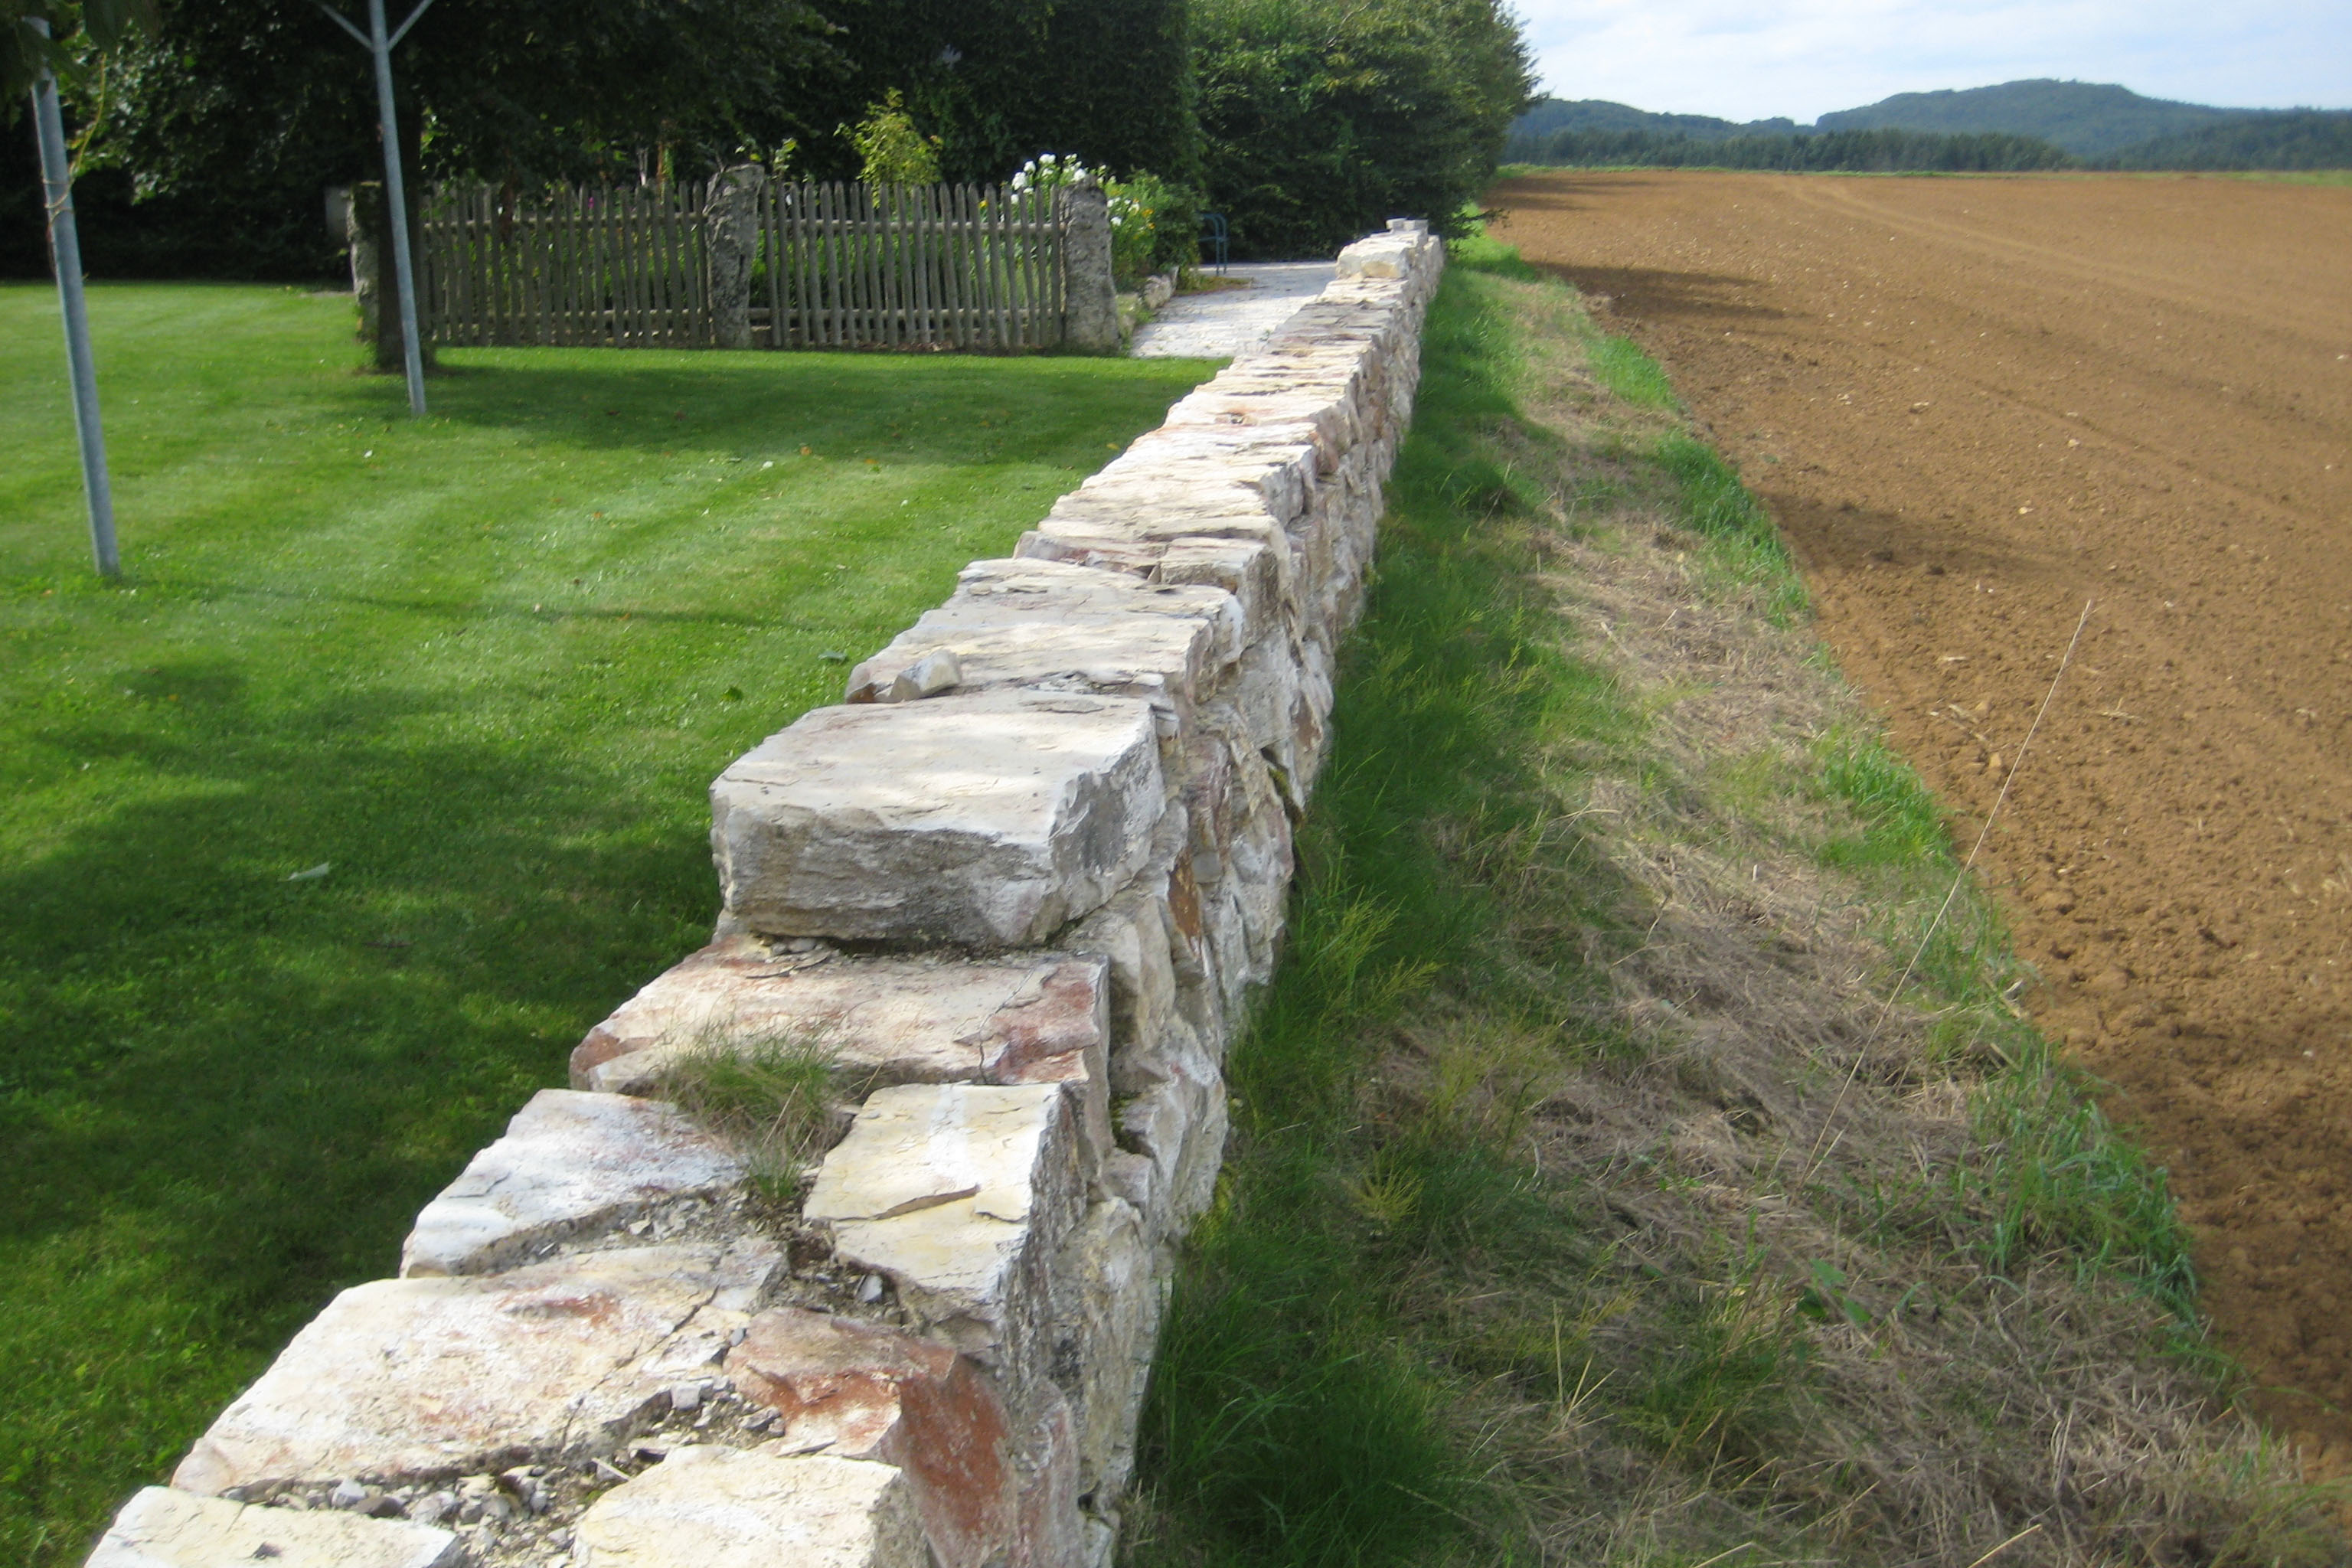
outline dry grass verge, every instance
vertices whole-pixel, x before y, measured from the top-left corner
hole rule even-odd
[[[1306,827],[1290,957],[1234,1064],[1237,1136],[1221,1203],[1191,1245],[1163,1337],[1129,1558],[1136,1563],[2340,1563],[2346,1549],[2288,1460],[2229,1405],[2229,1369],[2202,1347],[2181,1237],[2163,1183],[2008,1003],[2024,974],[1972,886],[1930,930],[1957,870],[1939,814],[1811,643],[1786,553],[1738,479],[1685,429],[1656,366],[1596,333],[1570,292],[1473,247],[1433,312],[1418,428],[1401,465],[1374,604],[1352,651],[1333,763]]]

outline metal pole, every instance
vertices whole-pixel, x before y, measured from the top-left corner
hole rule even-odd
[[[370,47],[374,64],[386,172],[386,186],[401,321],[408,395],[413,415],[422,416],[426,410],[402,163],[397,138],[390,55],[383,0],[369,0]]]
[[[98,572],[109,578],[120,577],[121,569],[87,317],[82,266],[73,210],[62,118],[54,76],[45,66],[34,88],[35,116],[47,205],[49,237],[61,301],[77,429],[87,499],[93,552]],[[45,38],[50,31],[45,19],[25,19]]]

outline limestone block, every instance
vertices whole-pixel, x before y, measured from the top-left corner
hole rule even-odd
[[[1294,544],[1282,526],[1261,514],[1187,510],[1180,501],[1165,498],[1092,498],[1084,506],[1058,510],[1021,537],[1014,557],[1126,574],[1160,584],[1207,585],[1224,590],[1237,601],[1244,642],[1254,641],[1291,625],[1297,612]]]
[[[737,1158],[669,1104],[614,1095],[544,1089],[512,1119],[505,1135],[478,1152],[457,1178],[423,1210],[402,1251],[402,1276],[481,1274],[520,1260],[543,1244],[584,1232],[611,1230],[664,1202],[716,1194],[740,1182],[744,1172]]]
[[[992,1387],[970,1359],[943,1345],[876,1325],[793,1309],[762,1313],[727,1359],[727,1371],[743,1399],[781,1412],[786,1424],[775,1451],[824,1452],[838,1458],[884,1460],[903,1468],[913,1486],[926,1532],[943,1568],[982,1568],[1003,1552],[1012,1533],[1015,1487],[1008,1418]]]
[[[152,1487],[142,1489],[122,1508],[87,1560],[86,1568],[248,1568],[259,1559],[277,1568],[463,1568],[468,1558],[457,1536],[440,1529],[346,1513],[270,1508]]]
[[[832,1223],[837,1252],[846,1262],[889,1276],[908,1312],[995,1374],[1018,1410],[1036,1386],[1050,1353],[1048,1267],[1079,1217],[1092,1173],[1084,1167],[1065,1099],[1053,1088],[912,1084],[881,1090],[868,1100],[845,1139],[828,1154],[803,1206],[805,1217]]]
[[[1221,438],[1208,430],[1176,433],[1155,432],[1137,441],[1129,466],[1115,474],[1106,471],[1097,487],[1099,493],[1115,494],[1121,489],[1179,486],[1209,499],[1232,490],[1258,500],[1275,521],[1287,524],[1311,506],[1318,480],[1318,461],[1311,445],[1279,443],[1260,447],[1245,439]]]
[[[1068,934],[1071,946],[1100,953],[1108,963],[1112,1005],[1112,1047],[1109,1058],[1109,1081],[1113,1094],[1129,1094],[1160,1076],[1142,1065],[1173,1033],[1190,1033],[1180,1008],[1170,937],[1163,877],[1157,887],[1141,879]]]
[[[1097,1152],[1108,1145],[1107,1089],[1111,990],[1103,959],[1057,952],[969,959],[957,954],[862,955],[743,933],[719,939],[656,978],[589,1034],[571,1056],[571,1080],[582,1089],[624,1092],[656,1084],[682,1053],[714,1050],[749,1051],[780,1043],[804,1043],[830,1053],[850,1077],[875,1087],[921,1082],[1059,1084],[1071,1095],[1080,1131]]]
[[[904,1473],[891,1465],[818,1455],[778,1458],[713,1444],[677,1448],[658,1465],[597,1498],[576,1526],[572,1568],[931,1568],[912,1488]]]
[[[713,1367],[782,1261],[771,1242],[748,1238],[730,1247],[667,1245],[579,1254],[490,1276],[421,1278],[372,1282],[342,1292],[292,1340],[263,1376],[223,1413],[178,1468],[173,1485],[201,1495],[280,1483],[354,1479],[386,1483],[499,1470],[525,1461],[605,1452],[667,1401],[668,1389]]]
[[[1066,1401],[1048,1384],[1046,1403],[1032,1425],[1024,1455],[1016,1528],[1008,1568],[1084,1568],[1088,1536],[1080,1509],[1079,1453],[1075,1417]]]
[[[1286,377],[1266,378],[1244,369],[1237,375],[1229,369],[1171,407],[1168,423],[1173,426],[1202,425],[1236,426],[1269,432],[1297,430],[1317,447],[1325,472],[1329,472],[1338,456],[1357,445],[1362,437],[1358,404],[1351,387],[1332,388]]]
[[[1207,1207],[1212,1198],[1228,1127],[1223,1076],[1205,1049],[1194,1042],[1189,1048],[1171,1048],[1160,1053],[1157,1065],[1166,1074],[1120,1106],[1116,1121],[1123,1145],[1151,1161],[1150,1207],[1142,1212],[1147,1238],[1155,1244],[1176,1235]]]
[[[1226,876],[1223,884],[1239,903],[1255,979],[1270,978],[1287,905],[1287,893],[1296,867],[1292,815],[1264,757],[1252,752],[1237,756],[1223,843]]]
[[[712,785],[714,851],[727,910],[750,930],[773,935],[957,942],[982,948],[1034,944],[1100,904],[1139,867],[1164,801],[1155,728],[1149,704],[1119,698],[1004,692],[814,710],[730,765]]]
[[[1259,453],[1202,441],[1200,432],[1153,432],[1141,437],[1081,487],[1100,493],[1179,483],[1196,491],[1203,501],[1231,503],[1236,490],[1281,523],[1303,511],[1315,489],[1316,464],[1312,447],[1276,446]]]
[[[1059,1364],[1069,1369],[1068,1391],[1076,1422],[1079,1491],[1109,1501],[1123,1490],[1132,1468],[1134,1443],[1156,1337],[1161,1297],[1141,1216],[1134,1207],[1114,1196],[1095,1203],[1055,1268]]]
[[[1230,709],[1245,749],[1265,753],[1295,779],[1308,774],[1324,748],[1326,709],[1318,712],[1303,664],[1315,644],[1299,645],[1269,638],[1247,648],[1237,667],[1235,677],[1222,695],[1222,703]]]
[[[975,563],[963,571],[956,595],[851,672],[846,698],[851,703],[887,700],[906,672],[943,653],[952,655],[961,673],[961,690],[1051,684],[1065,689],[1090,689],[1148,700],[1163,713],[1163,734],[1171,734],[1191,714],[1198,693],[1211,688],[1238,655],[1244,637],[1241,606],[1234,596],[1212,587],[1142,582],[1127,574],[1048,561],[1014,559]]]
[[[1411,263],[1410,252],[1406,247],[1360,242],[1341,251],[1337,260],[1338,277],[1401,279],[1406,276]]]

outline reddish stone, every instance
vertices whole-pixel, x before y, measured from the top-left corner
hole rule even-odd
[[[724,1363],[740,1396],[784,1415],[783,1447],[793,1451],[820,1450],[841,1458],[879,1459],[898,1466],[911,1479],[927,1533],[944,1568],[980,1568],[1005,1551],[1013,1521],[1013,1477],[1009,1464],[1007,1416],[992,1385],[971,1361],[947,1347],[877,1325],[793,1309],[761,1313]]]

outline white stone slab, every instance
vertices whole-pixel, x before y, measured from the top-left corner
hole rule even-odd
[[[491,1276],[424,1278],[372,1282],[343,1292],[298,1334],[264,1375],[224,1412],[179,1467],[173,1485],[201,1495],[292,1482],[352,1479],[385,1483],[496,1471],[530,1460],[606,1451],[667,1400],[670,1387],[709,1373],[782,1262],[770,1242],[746,1240],[732,1247],[667,1245],[580,1254]]]
[[[999,1375],[1018,1405],[1050,1361],[1050,1260],[1080,1216],[1088,1179],[1066,1101],[1056,1091],[1034,1088],[927,1085],[884,1089],[872,1096],[844,1141],[827,1156],[803,1209],[807,1218],[831,1222],[841,1258],[892,1279],[902,1304],[936,1332]]]
[[[1101,956],[1043,953],[973,959],[953,954],[858,955],[744,933],[719,939],[653,981],[589,1034],[571,1056],[571,1080],[583,1089],[626,1092],[654,1087],[682,1054],[717,1050],[745,1052],[780,1044],[801,1044],[830,1053],[849,1078],[877,1088],[921,1081],[1062,1085],[1073,1096],[1082,1129],[1097,1150],[1108,1146],[1108,985]]]
[[[572,1568],[931,1568],[910,1485],[896,1466],[822,1456],[775,1458],[713,1445],[678,1448],[656,1467],[599,1497],[576,1526]]]
[[[275,1568],[463,1568],[467,1557],[458,1538],[448,1531],[404,1521],[378,1520],[355,1514],[270,1508],[152,1487],[141,1490],[122,1508],[87,1560],[86,1568],[251,1568],[258,1562]]]
[[[1144,583],[1129,574],[1047,561],[1013,559],[977,562],[963,570],[957,594],[850,673],[847,701],[887,701],[905,673],[943,652],[952,654],[961,676],[958,689],[968,691],[1007,686],[1042,686],[1090,689],[1148,700],[1178,725],[1189,718],[1196,700],[1240,654],[1244,635],[1241,606],[1234,596],[1213,587]]]
[[[1213,586],[1233,595],[1238,605],[1247,643],[1286,631],[1296,620],[1294,549],[1286,532],[1270,520],[1196,515],[1171,504],[1105,500],[1086,512],[1050,516],[1021,537],[1014,549],[1015,557],[1130,574],[1152,583]]]
[[[479,1274],[516,1263],[544,1243],[587,1232],[611,1230],[664,1202],[717,1194],[742,1181],[740,1162],[671,1105],[620,1096],[545,1089],[511,1120],[506,1134],[476,1155],[460,1176],[423,1210],[403,1249],[402,1276]]]
[[[768,934],[957,942],[982,948],[1034,944],[1106,900],[1139,864],[1164,802],[1155,728],[1149,704],[1118,697],[1002,692],[898,704],[846,706],[814,710],[732,764],[712,784],[714,849],[727,910],[749,929]]]

